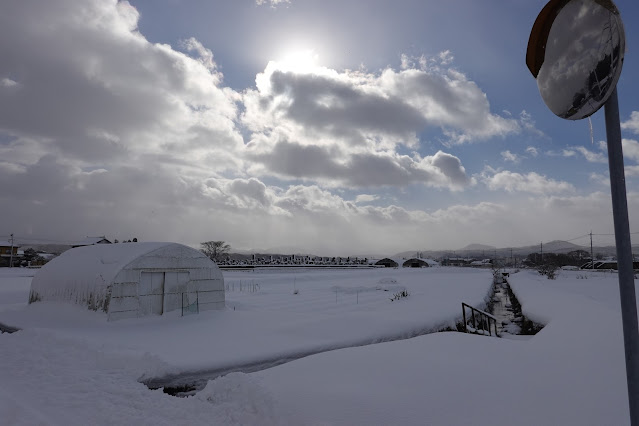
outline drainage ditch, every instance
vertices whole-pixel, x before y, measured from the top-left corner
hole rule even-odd
[[[495,275],[492,294],[486,310],[497,319],[497,328],[498,332],[501,337],[509,337],[514,335],[525,336],[529,336],[537,334],[544,326],[527,318],[523,315],[521,305],[511,288],[506,277],[499,273]]]

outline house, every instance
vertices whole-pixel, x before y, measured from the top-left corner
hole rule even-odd
[[[108,240],[105,236],[99,236],[97,237],[87,237],[83,240],[75,243],[70,246],[73,248],[98,244],[111,244],[112,242]]]
[[[61,301],[85,306],[89,309],[107,313],[108,320],[113,320],[163,314],[168,312],[196,307],[197,311],[225,309],[225,298],[223,276],[218,266],[200,251],[177,243],[157,242],[131,244],[98,244],[70,249],[44,265],[32,280],[29,303],[44,301]]]
[[[15,244],[8,241],[0,241],[0,267],[9,267],[12,259],[15,267],[17,263],[18,259],[18,248],[20,247]]]
[[[484,268],[492,267],[492,259],[484,259],[482,260],[472,261],[470,264],[471,267],[486,267]]]
[[[470,260],[466,258],[456,257],[450,257],[443,259],[441,263],[442,266],[464,266],[468,265],[471,261]]]

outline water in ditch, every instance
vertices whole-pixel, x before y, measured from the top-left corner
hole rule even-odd
[[[493,293],[487,309],[496,319],[498,335],[505,338],[528,338],[540,331],[543,326],[528,319],[523,315],[521,305],[514,294],[506,278],[501,276],[496,276],[494,283]]]

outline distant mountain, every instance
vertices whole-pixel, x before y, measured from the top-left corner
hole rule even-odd
[[[465,247],[459,250],[462,251],[488,251],[493,250],[493,252],[496,248],[497,247],[487,245],[479,244],[470,244]]]

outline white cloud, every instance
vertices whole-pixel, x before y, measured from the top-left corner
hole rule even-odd
[[[290,0],[255,0],[256,4],[259,5],[270,4],[272,8],[273,7],[277,6],[277,5],[290,3]]]
[[[546,154],[551,156],[560,155],[564,157],[575,157],[580,153],[588,162],[595,163],[607,163],[607,157],[605,154],[598,152],[593,152],[582,146],[571,146],[566,149],[562,150],[560,154],[555,153],[550,151]],[[603,146],[605,147],[605,141]],[[600,148],[602,146],[600,143]]]
[[[257,89],[245,91],[244,98],[246,109],[242,121],[254,132],[269,132],[273,129],[285,127],[295,142],[311,141],[315,144],[323,144],[328,138],[349,146],[367,145],[375,149],[394,148],[398,143],[413,147],[417,140],[417,133],[429,127],[442,128],[454,142],[470,142],[518,132],[520,127],[516,120],[504,118],[491,112],[486,96],[475,83],[467,79],[465,75],[451,68],[437,69],[423,69],[409,68],[398,71],[387,69],[378,74],[355,71],[338,72],[320,66],[302,73],[283,71],[278,63],[270,62],[263,73],[257,75]],[[413,66],[412,59],[402,56],[402,67]]]
[[[44,151],[57,152],[83,163],[119,161],[142,161],[137,157],[147,155],[165,155],[171,161],[191,161],[215,154],[230,160],[232,153],[242,146],[242,139],[234,124],[236,114],[235,93],[219,86],[222,76],[215,71],[212,55],[193,39],[186,41],[185,46],[200,56],[194,59],[165,45],[149,43],[137,30],[138,12],[127,2],[86,1],[79,5],[68,2],[52,1],[42,4],[24,1],[4,11],[3,24],[0,28],[0,40],[14,40],[2,43],[3,55],[11,59],[0,62],[0,75],[17,76],[12,80],[21,82],[20,89],[0,98],[0,130],[16,137],[38,140]],[[16,145],[14,150],[27,149]],[[10,80],[4,78],[3,87]]]
[[[361,204],[364,203],[370,203],[370,202],[378,200],[380,198],[378,195],[366,194],[359,194],[355,199],[355,203]]]
[[[547,137],[543,132],[536,128],[536,124],[531,114],[524,110],[520,114],[519,122],[522,128],[527,131],[539,137]]]
[[[532,146],[528,146],[525,151],[526,153],[532,157],[537,157],[538,155],[538,149]]]
[[[508,171],[502,171],[496,172],[488,170],[482,174],[482,180],[491,191],[504,190],[508,192],[526,192],[536,194],[550,194],[568,192],[575,192],[574,186],[569,183],[552,179],[534,172],[524,174]]]
[[[621,123],[621,128],[625,130],[628,130],[636,134],[639,134],[639,111],[633,111],[631,114],[630,118],[626,121]]]
[[[594,172],[589,175],[589,179],[594,183],[600,185],[604,185],[608,187],[610,186],[610,181],[608,176],[603,174],[595,173]]]
[[[19,83],[9,78],[5,78],[7,77],[0,79],[0,87],[11,88],[17,88],[19,85]]]
[[[639,163],[639,142],[635,140],[629,139],[622,139],[622,147],[625,158],[632,160]]]
[[[504,161],[508,161],[516,164],[520,162],[521,161],[520,157],[516,154],[513,153],[508,150],[501,152],[501,155]]]

